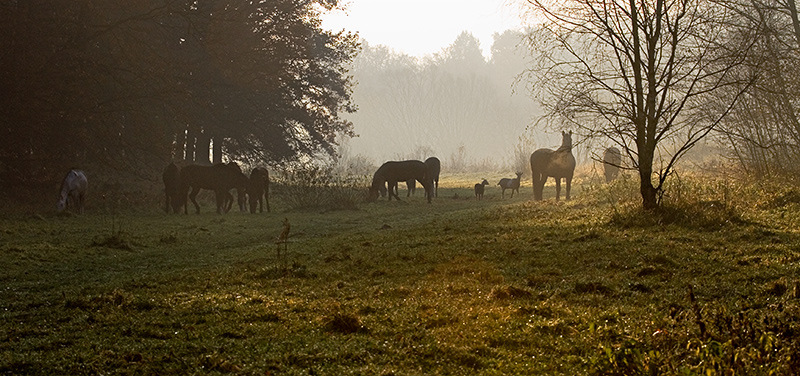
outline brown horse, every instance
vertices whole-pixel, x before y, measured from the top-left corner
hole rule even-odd
[[[426,166],[429,177],[433,180],[433,184],[432,189],[434,193],[434,197],[438,197],[438,189],[439,179],[441,168],[440,160],[435,157],[430,157],[424,161]],[[416,185],[416,179],[409,179],[406,183],[408,190],[407,197],[409,197],[415,193]],[[395,193],[397,190],[395,187]],[[382,194],[383,197],[383,191]]]
[[[425,165],[426,165],[429,176],[432,180],[434,184],[432,188],[433,189],[434,197],[438,197],[438,192],[439,178],[441,170],[441,164],[439,159],[435,157],[430,157],[424,161]]]
[[[270,212],[269,199],[269,186],[270,182],[269,173],[267,169],[263,167],[256,167],[251,172],[248,185],[246,191],[249,198],[250,213],[255,213],[257,205],[262,213],[263,213],[264,202],[266,202],[267,211]]]
[[[245,192],[245,188],[249,181],[237,164],[232,162],[228,164],[218,164],[211,166],[190,165],[183,168],[180,172],[180,179],[181,194],[183,203],[186,207],[184,212],[188,215],[187,195],[194,205],[198,214],[200,211],[199,206],[196,200],[197,195],[201,189],[213,190],[215,194],[217,209],[217,213],[227,212],[232,204],[234,198],[229,194],[230,189],[236,188],[238,192],[238,200],[241,211],[244,206],[243,200]],[[191,187],[191,193],[188,191]]]
[[[620,150],[614,147],[610,147],[605,150],[603,157],[603,163],[605,179],[608,184],[618,176],[620,169],[621,159],[621,155]]]
[[[560,182],[563,177],[566,182],[566,200],[570,200],[571,180],[572,180],[576,163],[572,150],[572,131],[568,132],[562,132],[562,144],[558,149],[554,150],[544,148],[534,151],[531,155],[530,159],[534,196],[534,200],[542,200],[544,185],[548,177],[554,177],[556,181],[556,201],[559,201],[560,191]]]
[[[376,201],[380,193],[381,189],[385,184],[389,187],[388,192],[388,200],[391,201],[393,195],[399,201],[401,201],[394,188],[399,181],[406,181],[413,179],[421,183],[425,190],[428,203],[431,203],[433,180],[428,174],[428,170],[426,166],[423,162],[416,160],[409,160],[405,161],[389,161],[385,163],[375,172],[369,192],[368,201]]]
[[[483,179],[482,182],[478,183],[474,185],[474,189],[476,200],[482,200],[483,195],[485,190],[485,186],[491,184],[485,179]]]
[[[180,176],[179,169],[175,163],[171,163],[163,169],[162,178],[165,188],[165,195],[166,197],[164,209],[166,213],[170,213],[170,207],[174,213],[178,214],[183,203],[183,200],[181,200],[179,178]]]

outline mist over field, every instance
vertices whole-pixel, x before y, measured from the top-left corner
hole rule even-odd
[[[380,164],[386,160],[409,159],[424,159],[428,156],[437,155],[450,169],[462,169],[467,166],[494,167],[512,167],[516,149],[527,150],[540,147],[557,147],[560,140],[557,134],[549,133],[530,127],[541,113],[525,86],[524,75],[529,52],[525,47],[524,34],[520,31],[510,30],[494,35],[490,58],[483,55],[477,38],[465,30],[453,43],[436,54],[420,58],[409,56],[382,45],[373,45],[362,39],[362,50],[353,62],[351,71],[357,84],[353,92],[353,99],[358,105],[357,112],[343,116],[353,122],[357,137],[343,141],[350,155],[361,155]]]

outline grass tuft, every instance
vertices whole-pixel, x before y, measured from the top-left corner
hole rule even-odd
[[[362,325],[360,318],[356,314],[334,313],[333,315],[329,316],[324,319],[324,329],[329,332],[333,332],[343,334],[368,333],[369,329]]]

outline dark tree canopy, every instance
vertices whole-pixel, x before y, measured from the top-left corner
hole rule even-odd
[[[209,146],[213,146],[213,157],[246,158],[276,162],[321,152],[333,153],[336,133],[352,134],[352,125],[339,115],[355,110],[350,98],[353,82],[346,68],[359,49],[356,34],[323,31],[318,14],[336,5],[336,0],[202,1],[187,0],[75,1],[32,0],[28,1],[0,0],[0,47],[4,52],[0,62],[0,91],[4,96],[0,111],[0,182],[21,183],[33,176],[50,180],[72,165],[96,163],[123,171],[148,173],[159,170],[170,158],[209,163]]]

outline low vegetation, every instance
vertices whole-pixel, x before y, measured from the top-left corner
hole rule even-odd
[[[598,177],[575,182],[572,201],[555,203],[553,185],[545,187],[545,201],[534,203],[529,180],[512,199],[501,200],[500,188],[490,184],[482,201],[474,200],[473,183],[486,176],[443,176],[438,199],[428,206],[421,194],[399,202],[359,203],[349,210],[290,210],[290,203],[277,193],[272,213],[216,215],[208,201],[201,215],[164,215],[154,198],[152,210],[108,212],[87,206],[87,215],[57,216],[46,212],[6,214],[0,219],[0,251],[4,262],[0,276],[0,374],[370,374],[383,375],[436,374],[797,374],[800,370],[800,269],[800,190],[793,184],[762,183],[705,176],[676,176],[659,211],[641,212],[636,182],[628,177],[606,184]],[[279,254],[275,241],[285,217],[291,224],[289,241]]]

